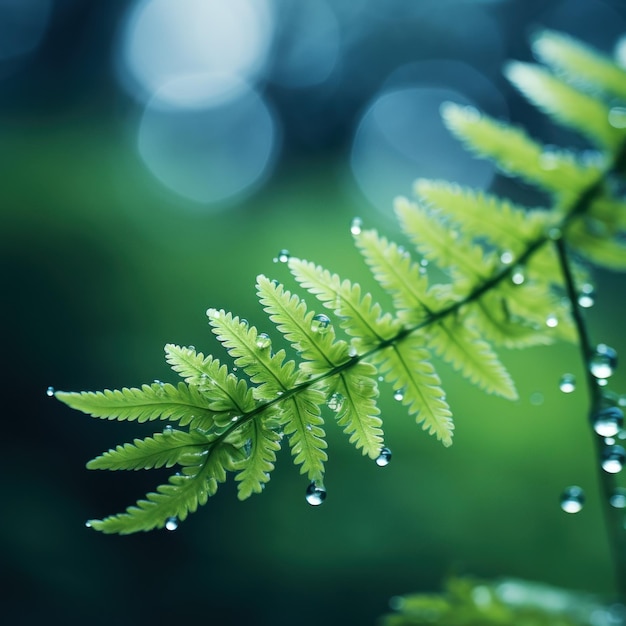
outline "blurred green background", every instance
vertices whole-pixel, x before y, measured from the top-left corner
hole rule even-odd
[[[119,512],[165,479],[159,472],[116,474],[85,471],[85,462],[105,449],[149,432],[142,426],[94,421],[47,397],[45,389],[94,390],[176,380],[163,361],[163,345],[171,342],[221,354],[203,315],[209,306],[232,310],[266,331],[270,327],[254,295],[254,280],[260,272],[292,284],[284,267],[271,260],[282,247],[369,286],[372,282],[350,239],[349,224],[355,214],[390,238],[400,238],[387,197],[390,178],[395,193],[410,194],[410,178],[421,176],[459,177],[534,204],[542,199],[532,191],[502,180],[424,130],[439,125],[430,108],[393,110],[410,149],[397,143],[381,115],[385,106],[407,95],[421,103],[421,89],[440,89],[525,125],[544,141],[582,146],[581,140],[551,126],[514,94],[499,75],[505,58],[529,59],[528,37],[541,25],[565,30],[612,54],[626,29],[626,3],[576,0],[567,2],[358,0],[325,3],[323,20],[310,3],[267,2],[274,23],[263,66],[247,79],[271,112],[271,157],[259,166],[263,173],[237,184],[237,168],[246,155],[235,153],[232,194],[215,200],[223,150],[206,162],[185,152],[195,132],[202,138],[203,126],[172,130],[165,168],[199,163],[200,200],[176,178],[158,175],[141,148],[140,134],[153,110],[161,129],[160,107],[132,92],[121,77],[119,50],[143,4],[119,0],[107,3],[32,0],[0,3],[0,40],[7,43],[0,59],[0,256],[5,369],[2,450],[2,532],[0,536],[4,624],[31,624],[58,617],[68,624],[186,623],[325,626],[374,623],[394,594],[437,589],[450,572],[489,577],[514,576],[611,594],[611,568],[596,489],[597,472],[586,422],[586,391],[560,394],[557,381],[565,370],[583,378],[576,347],[564,345],[500,354],[519,386],[520,400],[513,403],[480,394],[443,363],[438,368],[456,418],[455,446],[446,450],[422,432],[383,388],[380,403],[394,460],[384,470],[362,457],[329,422],[328,500],[318,509],[303,500],[306,483],[284,449],[265,493],[239,504],[232,481],[175,532],[164,531],[126,537],[103,536],[83,527],[86,519]],[[624,352],[622,277],[597,272],[597,303],[587,314],[592,337]],[[579,515],[565,515],[557,505],[561,490],[572,483],[584,487],[588,503]],[[253,135],[252,127],[220,144],[237,148]],[[626,392],[626,377],[618,370],[609,388]],[[398,81],[384,82],[399,69],[416,62]],[[307,25],[323,25],[312,45]],[[466,64],[449,72],[440,62]],[[176,11],[192,10],[188,1],[179,3]],[[303,21],[301,10],[319,18]],[[20,49],[21,36],[34,40]]]

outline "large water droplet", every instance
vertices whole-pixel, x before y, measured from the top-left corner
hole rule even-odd
[[[313,317],[311,324],[311,330],[316,333],[323,334],[329,329],[331,321],[329,317],[324,314],[318,314]]]
[[[361,234],[362,230],[362,227],[363,223],[361,218],[357,217],[356,217],[352,220],[351,224],[350,229],[351,234],[356,236],[357,235]]]
[[[558,326],[559,320],[558,322],[558,318],[555,314],[551,314],[547,316],[545,324],[550,328],[554,328]]]
[[[54,396],[55,392],[55,390],[53,386],[48,386],[46,393],[47,396],[50,397]]]
[[[563,511],[570,513],[577,513],[582,510],[585,500],[585,495],[583,490],[578,486],[570,486],[565,489],[562,494],[560,500],[560,505]]]
[[[514,260],[514,256],[512,252],[508,251],[504,251],[500,256],[500,260],[502,264],[506,265],[510,265]]]
[[[326,497],[326,491],[324,487],[318,484],[313,480],[308,486],[306,490],[305,498],[308,503],[313,506],[317,506],[322,504]]]
[[[626,452],[622,446],[614,445],[604,449],[601,463],[602,469],[608,473],[615,474],[621,472],[626,458]]]
[[[271,339],[268,334],[264,333],[257,334],[256,344],[259,349],[263,350],[269,348],[271,344]]]
[[[613,406],[602,409],[593,416],[592,422],[594,431],[599,435],[603,437],[614,437],[619,433],[624,421],[624,415],[621,409]]]
[[[523,272],[520,268],[516,268],[511,275],[511,282],[515,285],[520,285],[524,283],[525,281],[525,276]]]
[[[613,127],[618,129],[622,129],[626,128],[626,108],[617,106],[611,108],[609,112],[608,118],[609,124]]]
[[[565,373],[561,378],[559,384],[559,389],[564,393],[572,393],[576,387],[576,383],[574,375],[569,373]]]
[[[345,398],[341,393],[335,392],[329,397],[327,401],[327,405],[330,409],[336,413],[340,412],[343,406]]]
[[[404,394],[402,390],[395,390],[393,396],[394,399],[401,402],[404,398]]]
[[[390,463],[392,455],[391,450],[387,447],[383,447],[380,452],[378,457],[374,460],[379,467],[385,467]]]
[[[616,488],[610,496],[609,498],[609,502],[611,506],[618,509],[622,509],[626,508],[626,489],[622,488]]]
[[[178,527],[178,522],[177,518],[172,516],[167,519],[165,523],[165,528],[169,531],[173,531],[177,529]]]
[[[285,249],[281,249],[278,254],[273,260],[276,263],[286,263],[290,260],[290,255],[289,251]]]
[[[166,435],[172,435],[174,431],[172,425],[167,424],[163,429],[163,434]]]
[[[590,373],[596,378],[601,379],[606,379],[612,376],[617,365],[617,352],[612,348],[604,344],[598,344],[589,364]]]

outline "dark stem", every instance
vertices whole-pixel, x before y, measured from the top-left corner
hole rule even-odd
[[[567,293],[571,304],[571,311],[573,319],[579,338],[579,344],[587,381],[590,399],[589,414],[589,424],[591,434],[594,440],[596,455],[596,467],[602,511],[614,569],[615,583],[618,594],[622,599],[626,598],[626,533],[624,529],[624,514],[610,505],[610,499],[617,487],[615,474],[609,473],[603,470],[601,464],[602,456],[607,446],[605,439],[594,431],[592,425],[592,418],[603,407],[605,399],[598,381],[591,372],[590,363],[595,350],[591,342],[578,300],[578,295],[575,285],[566,249],[563,239],[559,238],[555,243]]]

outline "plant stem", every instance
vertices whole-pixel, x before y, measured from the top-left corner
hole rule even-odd
[[[567,293],[572,307],[571,312],[579,337],[579,344],[587,381],[590,399],[589,416],[589,422],[591,433],[594,439],[596,458],[596,468],[599,485],[602,511],[614,569],[615,584],[618,594],[622,599],[626,597],[626,532],[624,528],[624,514],[610,505],[610,497],[615,492],[616,484],[615,474],[604,472],[601,466],[602,455],[607,446],[603,437],[595,433],[591,426],[593,416],[603,407],[605,399],[598,381],[590,371],[590,362],[594,352],[578,300],[578,296],[563,239],[559,238],[555,243]]]

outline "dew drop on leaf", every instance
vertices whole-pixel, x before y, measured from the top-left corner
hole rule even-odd
[[[561,377],[559,384],[559,388],[561,392],[566,393],[571,393],[575,391],[576,385],[575,377],[572,374],[566,373]]]
[[[268,334],[264,333],[260,333],[257,337],[256,342],[257,348],[264,350],[270,347],[271,343],[271,339]]]
[[[290,260],[290,255],[289,251],[285,249],[281,249],[278,254],[273,260],[276,263],[286,263]]]
[[[402,390],[395,390],[393,396],[393,398],[397,401],[402,401],[404,398],[404,394]]]
[[[331,321],[329,317],[324,314],[318,314],[313,317],[311,324],[311,330],[316,333],[323,334],[329,329]]]
[[[374,460],[379,467],[385,467],[390,463],[392,455],[391,450],[387,447],[383,447],[380,452],[378,457]]]
[[[596,350],[590,361],[589,366],[590,371],[593,376],[598,379],[606,379],[612,376],[617,365],[617,352],[612,348],[604,344],[599,344],[596,348]]]
[[[584,505],[585,499],[584,491],[578,486],[570,486],[565,489],[561,495],[560,502],[561,509],[567,513],[577,513],[581,511]]]
[[[356,217],[352,220],[351,224],[350,229],[351,234],[356,236],[357,235],[361,234],[362,230],[362,227],[363,223],[361,218],[357,217]]]
[[[553,314],[551,314],[547,316],[545,324],[550,328],[554,328],[559,325],[558,324],[559,322],[557,316]]]
[[[586,283],[582,285],[580,293],[578,297],[578,303],[580,307],[585,308],[591,308],[594,304],[594,287],[590,283]]]
[[[91,528],[92,526],[92,522],[89,520],[85,522],[85,527],[87,528]]]
[[[326,497],[326,491],[324,487],[318,484],[313,480],[308,486],[306,490],[305,498],[308,504],[312,506],[317,506],[321,505],[324,501]]]
[[[597,412],[593,417],[592,422],[594,431],[599,435],[603,437],[614,437],[619,433],[624,421],[624,415],[621,409],[617,407],[607,407]]]
[[[514,260],[514,256],[512,252],[508,251],[504,251],[500,256],[500,260],[502,264],[506,265],[510,265],[513,261]]]
[[[47,396],[50,397],[54,396],[55,392],[55,390],[53,386],[48,386],[46,393]]]
[[[173,531],[177,529],[178,527],[178,522],[177,518],[172,516],[167,519],[165,523],[165,528],[169,531]]]
[[[327,405],[332,411],[336,413],[340,412],[343,406],[345,398],[341,393],[335,392],[329,397],[327,401]]]
[[[525,279],[524,272],[520,269],[516,269],[511,275],[511,282],[515,285],[520,285],[524,283]]]
[[[609,498],[609,502],[611,506],[617,509],[622,509],[626,508],[626,489],[622,488],[617,488],[612,493]]]
[[[604,471],[608,473],[615,474],[621,472],[626,458],[626,452],[622,446],[617,445],[613,445],[604,449],[602,456],[601,466]]]
[[[172,426],[170,425],[166,425],[163,429],[163,434],[165,435],[169,435],[173,434],[174,431]]]

